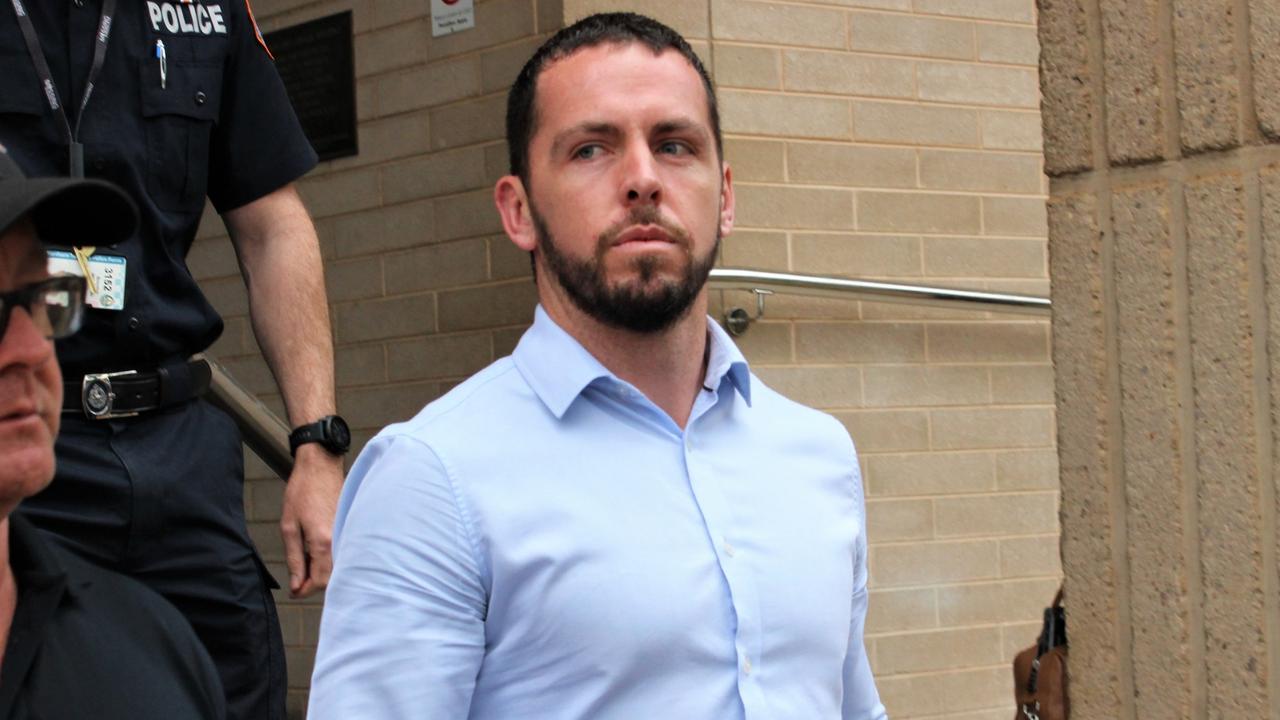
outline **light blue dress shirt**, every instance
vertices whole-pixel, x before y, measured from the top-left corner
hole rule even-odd
[[[885,718],[862,641],[867,598],[865,514],[859,469],[848,434],[834,419],[788,400],[759,382],[725,332],[708,320],[708,370],[685,431],[632,386],[613,375],[540,309],[512,356],[499,360],[401,424],[385,428],[360,454],[343,489],[335,529],[336,565],[326,597],[309,706],[313,719],[554,720],[868,720]]]

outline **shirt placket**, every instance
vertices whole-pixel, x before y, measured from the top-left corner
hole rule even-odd
[[[709,422],[715,422],[713,409],[719,400],[718,391],[700,392],[683,435],[685,464],[691,488],[699,507],[720,568],[728,586],[729,596],[736,620],[734,643],[737,655],[739,692],[748,718],[763,716],[764,702],[760,687],[756,679],[761,669],[761,633],[759,596],[749,552],[737,544],[739,539],[732,506],[726,490],[733,478],[715,477],[713,453],[741,451],[737,448],[715,447],[715,433],[703,427]]]

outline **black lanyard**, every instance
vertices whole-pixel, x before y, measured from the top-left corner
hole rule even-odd
[[[60,100],[39,40],[22,0],[11,0],[32,61],[39,76],[43,93],[52,111],[56,113],[61,121],[69,149],[69,174],[76,178],[84,178],[84,157],[83,146],[78,139],[81,121],[93,90],[95,81],[103,66],[115,8],[116,0],[104,0],[96,34],[92,63],[73,127]]]

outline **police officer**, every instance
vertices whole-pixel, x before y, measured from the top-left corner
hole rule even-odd
[[[317,162],[296,120],[246,0],[0,0],[0,139],[30,176],[83,175],[113,180],[135,199],[143,217],[137,234],[114,248],[93,249],[91,238],[49,251],[51,269],[77,271],[89,278],[87,317],[82,332],[57,344],[66,387],[62,433],[57,442],[58,476],[49,489],[24,504],[23,514],[85,558],[141,579],[182,609],[217,662],[232,719],[283,717],[285,680],[282,645],[267,575],[248,537],[242,506],[242,452],[232,419],[198,398],[208,384],[208,367],[190,357],[208,347],[222,331],[221,320],[199,290],[184,263],[207,196],[222,216],[234,244],[248,290],[252,326],[282,392],[294,433],[296,464],[285,491],[281,525],[293,595],[305,596],[325,586],[331,566],[329,543],[347,436],[334,404],[331,344],[320,257],[314,228],[292,184]]]

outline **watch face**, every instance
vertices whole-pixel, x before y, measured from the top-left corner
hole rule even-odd
[[[340,417],[336,416],[331,416],[329,426],[329,434],[332,445],[339,448],[345,452],[350,446],[351,437],[349,428],[344,420]]]

